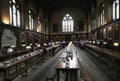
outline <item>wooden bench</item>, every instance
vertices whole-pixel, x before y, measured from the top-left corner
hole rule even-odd
[[[90,48],[85,48],[87,51],[93,55],[98,58],[101,56],[95,52],[94,51],[89,49]]]
[[[112,65],[111,64],[109,60],[104,57],[100,57],[100,60],[104,63],[108,65],[108,67]]]
[[[59,47],[55,49],[55,53],[56,53],[62,48],[60,47]]]
[[[56,70],[52,69],[47,75],[46,77],[46,81],[50,81],[48,80],[54,81],[54,80],[56,76]]]
[[[94,56],[99,57],[100,60],[107,65],[107,68],[111,69],[110,68],[115,70],[116,72],[116,74],[119,78],[120,74],[120,63],[117,63],[112,59],[119,59],[119,56],[118,57],[113,55],[118,55],[120,54],[113,54],[116,53],[109,50],[105,50],[107,49],[97,47],[97,48],[90,47],[89,45],[86,45],[87,49],[86,47],[86,50],[94,55]],[[94,51],[95,49],[95,53]],[[91,49],[91,50],[90,51],[90,49]],[[98,52],[98,53],[97,54],[97,52]],[[114,56],[114,57],[113,58],[113,56]],[[118,58],[116,58],[116,57],[117,57]],[[118,61],[117,60],[117,62],[118,62]]]
[[[117,77],[120,77],[120,65],[115,65],[114,68],[116,69],[116,73]]]
[[[105,63],[107,64],[107,68],[111,69],[109,68],[111,68],[115,70],[116,72],[116,74],[119,78],[120,74],[120,65],[115,63],[115,62],[110,59],[108,59],[104,57],[100,57],[100,61],[101,60]]]

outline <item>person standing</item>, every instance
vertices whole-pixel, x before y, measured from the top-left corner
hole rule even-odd
[[[52,52],[53,57],[55,53],[54,54],[55,50],[55,47],[53,45]]]
[[[47,51],[45,45],[43,48],[43,56],[42,54],[43,60],[47,58]]]

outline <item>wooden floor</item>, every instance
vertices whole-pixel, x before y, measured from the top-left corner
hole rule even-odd
[[[81,70],[82,74],[79,73],[78,77],[78,81],[120,81],[120,78],[117,78],[115,72],[111,69],[107,69],[105,64],[104,64],[97,59],[93,57],[87,52],[83,49],[81,49],[77,47],[76,46],[77,52],[77,54],[79,58],[79,60],[81,67],[80,72]],[[14,81],[46,81],[45,76],[46,78],[47,73],[52,69],[53,69],[54,64],[59,57],[59,55],[65,50],[64,49],[60,50],[53,58],[52,56],[47,58],[48,59],[44,62],[38,65],[36,69],[30,69],[27,77],[22,77],[20,76],[13,80]],[[64,74],[61,74],[61,78],[60,78],[61,80],[59,81],[65,81],[65,77]],[[0,81],[4,81],[2,80],[3,78],[3,73],[0,73]],[[55,81],[57,81],[56,79],[55,77]]]

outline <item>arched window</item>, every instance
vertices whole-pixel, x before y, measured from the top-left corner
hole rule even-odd
[[[100,26],[103,26],[104,24],[104,4],[102,4],[102,9],[100,15]]]
[[[33,30],[33,15],[31,10],[29,10],[29,29],[32,30]]]
[[[113,3],[113,20],[120,18],[119,17],[119,0],[114,0]]]
[[[18,3],[16,3],[16,0],[9,0],[9,9],[10,19],[10,23],[11,25],[20,27],[20,22],[21,24],[20,19],[20,12]]]
[[[67,14],[63,17],[62,26],[62,32],[73,32],[73,21],[72,17],[68,14]]]

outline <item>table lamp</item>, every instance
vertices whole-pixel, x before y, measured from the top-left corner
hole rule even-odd
[[[10,61],[11,59],[11,54],[9,54],[13,52],[13,49],[11,47],[7,49],[7,52],[10,56]]]
[[[114,42],[114,44],[113,44],[115,47],[120,45],[119,44],[118,42]]]
[[[115,51],[116,53],[117,49],[116,47],[120,45],[119,44],[118,42],[114,42],[114,44],[113,44],[115,47]]]

